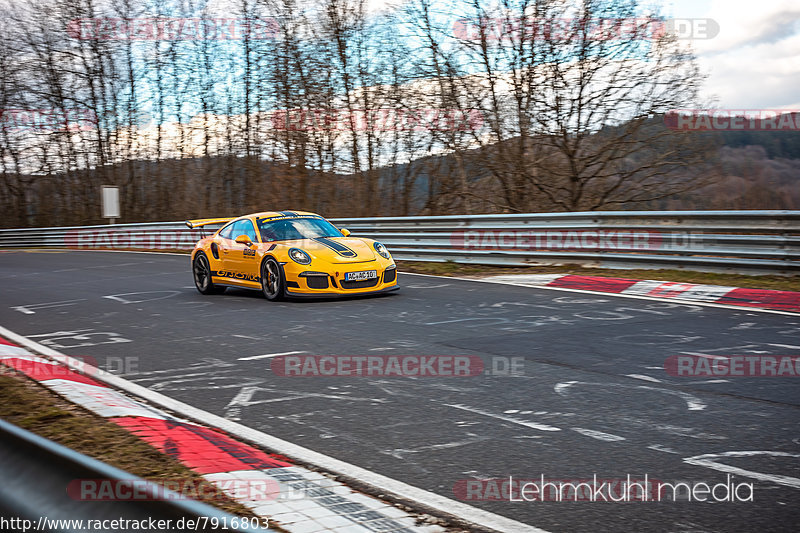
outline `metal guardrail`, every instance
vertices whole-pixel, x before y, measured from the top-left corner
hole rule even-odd
[[[66,532],[79,531],[143,531],[154,527],[136,527],[136,523],[160,522],[171,527],[158,529],[166,531],[228,531],[241,532],[274,531],[266,528],[253,529],[233,527],[237,522],[233,516],[201,502],[180,498],[177,494],[97,460],[88,457],[0,419],[0,475],[4,481],[0,485],[0,523],[6,526],[2,530]],[[124,483],[137,487],[136,492],[139,497],[120,501],[110,499],[101,501],[74,499],[68,488],[81,480],[89,480],[94,483]],[[148,498],[151,490],[159,498]],[[90,524],[108,524],[98,528]]]
[[[531,265],[568,263],[615,268],[679,268],[716,271],[743,271],[751,273],[795,274],[800,272],[800,211],[664,211],[642,212],[620,211],[616,212],[596,212],[358,218],[331,219],[340,227],[347,227],[356,235],[381,240],[399,260],[436,261],[497,265]],[[23,247],[50,247],[90,249],[190,250],[203,233],[200,229],[190,230],[181,222],[0,230],[0,248]]]

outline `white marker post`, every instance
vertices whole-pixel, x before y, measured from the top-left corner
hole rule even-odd
[[[119,192],[119,187],[113,186],[102,186],[102,209],[104,218],[109,218],[109,225],[114,224],[115,219],[120,217]]]

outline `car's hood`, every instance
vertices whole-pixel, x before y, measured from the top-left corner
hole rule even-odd
[[[354,263],[374,260],[376,256],[371,243],[357,237],[325,237],[327,238],[307,239],[281,242],[283,246],[297,247],[311,254],[315,257],[331,263]]]

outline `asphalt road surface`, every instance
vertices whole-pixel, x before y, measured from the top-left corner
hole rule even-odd
[[[257,292],[231,289],[221,296],[202,296],[194,289],[187,256],[100,252],[14,252],[0,252],[0,325],[70,355],[95,357],[100,365],[163,394],[300,445],[451,498],[470,497],[470,504],[551,531],[797,531],[800,520],[800,380],[796,378],[691,378],[667,376],[664,360],[675,354],[732,355],[800,355],[800,317],[412,275],[400,275],[401,290],[394,295],[355,299],[269,303]],[[492,491],[492,482],[466,485],[468,481],[500,479],[531,480],[642,479],[646,473],[651,481],[712,485],[731,482],[739,499],[749,499],[752,484],[752,501],[702,501],[621,502],[568,502],[510,501]],[[461,355],[481,357],[486,371],[475,377],[281,377],[272,371],[273,354],[290,352],[302,355]]]

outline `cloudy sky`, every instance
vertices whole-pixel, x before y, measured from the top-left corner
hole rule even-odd
[[[711,18],[719,24],[719,35],[711,39],[691,41],[700,58],[701,66],[709,75],[706,87],[706,95],[716,97],[719,108],[750,109],[800,109],[800,0],[671,0],[665,6],[665,14],[677,19],[690,18]]]
[[[642,6],[661,5],[665,16],[679,20],[694,19],[712,19],[719,27],[719,33],[711,39],[692,39],[691,43],[699,57],[701,66],[708,75],[705,93],[708,103],[723,109],[800,109],[800,0],[639,0]],[[369,10],[378,13],[403,4],[405,0],[366,0]],[[207,0],[209,4],[225,5],[236,0]]]
[[[665,16],[677,19],[712,19],[719,27],[719,34],[710,39],[697,39],[690,41],[699,57],[701,66],[708,75],[705,94],[708,101],[723,109],[800,109],[800,0],[651,0],[653,4],[661,5]],[[404,0],[367,0],[369,6],[377,11],[402,2]],[[643,6],[651,4],[646,0],[641,0]]]

